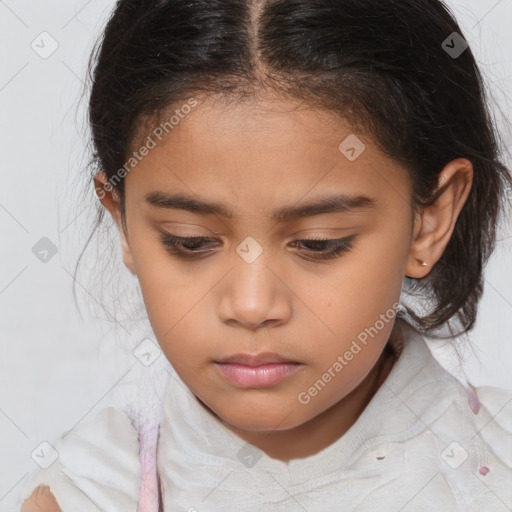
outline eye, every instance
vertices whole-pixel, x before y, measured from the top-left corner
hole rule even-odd
[[[206,237],[184,237],[172,235],[166,232],[161,232],[159,239],[160,241],[168,251],[178,256],[185,257],[193,257],[198,255],[201,253],[206,254],[211,252],[211,249],[207,250],[198,250],[204,247],[203,243],[206,241],[215,242],[213,239]],[[215,244],[207,244],[211,246]]]
[[[306,247],[308,253],[315,255],[311,259],[333,259],[338,257],[342,254],[352,249],[355,235],[350,236],[350,237],[338,239],[330,239],[319,237],[317,238],[298,240],[290,244],[296,246],[299,244]]]
[[[179,257],[186,258],[191,258],[211,253],[213,248],[217,245],[214,239],[206,237],[186,237],[176,236],[166,232],[161,232],[159,239],[166,249],[173,254]],[[352,249],[356,234],[349,237],[338,239],[329,239],[321,237],[294,241],[290,245],[297,247],[299,244],[307,249],[304,252],[314,256],[306,259],[333,259]]]

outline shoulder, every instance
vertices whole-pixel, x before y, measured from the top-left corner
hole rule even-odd
[[[415,425],[417,432],[404,443],[404,458],[413,483],[425,482],[425,474],[431,475],[432,481],[428,485],[427,499],[439,496],[439,505],[457,504],[460,510],[474,511],[479,510],[512,510],[512,394],[510,390],[489,386],[471,387],[464,373],[450,372],[442,366],[437,358],[425,351],[425,346],[418,342],[414,351],[404,349],[407,365],[402,364],[404,378],[397,379],[392,391],[397,395],[398,410],[404,409],[404,414],[418,418]]]
[[[34,506],[44,499],[51,506],[52,500],[58,502],[64,512],[80,509],[94,512],[102,510],[136,510],[139,489],[142,478],[139,456],[138,433],[127,414],[121,410],[113,407],[107,407],[91,418],[81,422],[72,429],[62,434],[52,445],[55,461],[45,469],[41,468],[33,472],[25,483],[16,510],[22,512],[31,512],[25,506]]]
[[[442,479],[468,510],[512,510],[512,438],[512,392],[505,389],[489,386],[483,386],[472,388],[478,400],[477,406],[471,407],[470,392],[460,384],[458,400],[452,404],[451,410],[446,412],[443,423],[436,432],[442,441],[439,452],[442,460],[440,464]]]

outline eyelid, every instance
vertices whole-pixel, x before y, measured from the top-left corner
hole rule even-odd
[[[168,233],[173,236],[182,236],[183,238],[204,237],[217,236],[221,236],[219,232],[205,227],[201,225],[193,223],[179,222],[173,222],[165,221],[163,222],[157,223],[157,226],[163,228],[158,230],[165,233]],[[197,228],[201,233],[205,232],[208,234],[178,235],[175,233],[169,232],[179,229],[185,229],[185,230]],[[171,231],[166,231],[169,229]]]
[[[293,237],[293,241],[329,241],[333,243],[338,242],[348,242],[354,239],[356,235],[354,234],[341,237],[338,237],[317,232],[311,235],[296,236],[295,234]],[[161,230],[160,232],[162,236],[167,236],[171,238],[186,239],[204,239],[213,240],[214,236],[210,235],[206,235],[190,234],[182,235],[174,233],[171,233],[165,230]],[[213,234],[220,237],[218,233],[213,232]]]

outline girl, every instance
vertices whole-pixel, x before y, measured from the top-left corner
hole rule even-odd
[[[111,407],[62,436],[55,445],[59,458],[47,469],[34,473],[21,494],[20,509],[72,512],[121,511],[340,511],[512,510],[512,394],[494,387],[475,388],[445,371],[431,355],[424,338],[456,337],[473,329],[483,286],[483,269],[495,246],[497,227],[512,179],[500,159],[499,146],[476,61],[453,15],[440,0],[168,0],[148,1],[118,0],[95,55],[89,109],[96,168],[93,178],[97,196],[118,225],[125,265],[138,279],[152,330],[172,370],[157,422],[127,403],[126,411]],[[416,308],[405,299],[417,297]]]

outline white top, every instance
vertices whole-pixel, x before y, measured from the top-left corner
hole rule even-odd
[[[22,504],[39,485],[48,485],[55,497],[63,512],[127,512],[136,511],[138,495],[142,474],[138,454],[138,434],[127,415],[119,409],[110,407],[103,410],[95,417],[77,425],[73,430],[63,434],[55,443],[51,443],[60,456],[48,469],[39,469],[30,474],[24,485],[14,512],[20,512]]]
[[[510,512],[512,508],[512,392],[488,386],[476,388],[481,407],[476,416],[470,408],[464,387],[436,361],[422,337],[406,327],[402,352],[387,378],[350,430],[334,443],[315,455],[286,462],[271,458],[230,431],[203,407],[175,372],[166,388],[158,448],[158,464],[165,512],[215,512],[232,510],[286,512],[392,511],[417,512],[437,510]],[[80,425],[56,446],[61,458],[48,470],[36,472],[25,484],[19,504],[41,483],[49,485],[64,512],[135,512],[141,479],[138,463],[137,432],[124,412],[109,407],[93,419]]]

